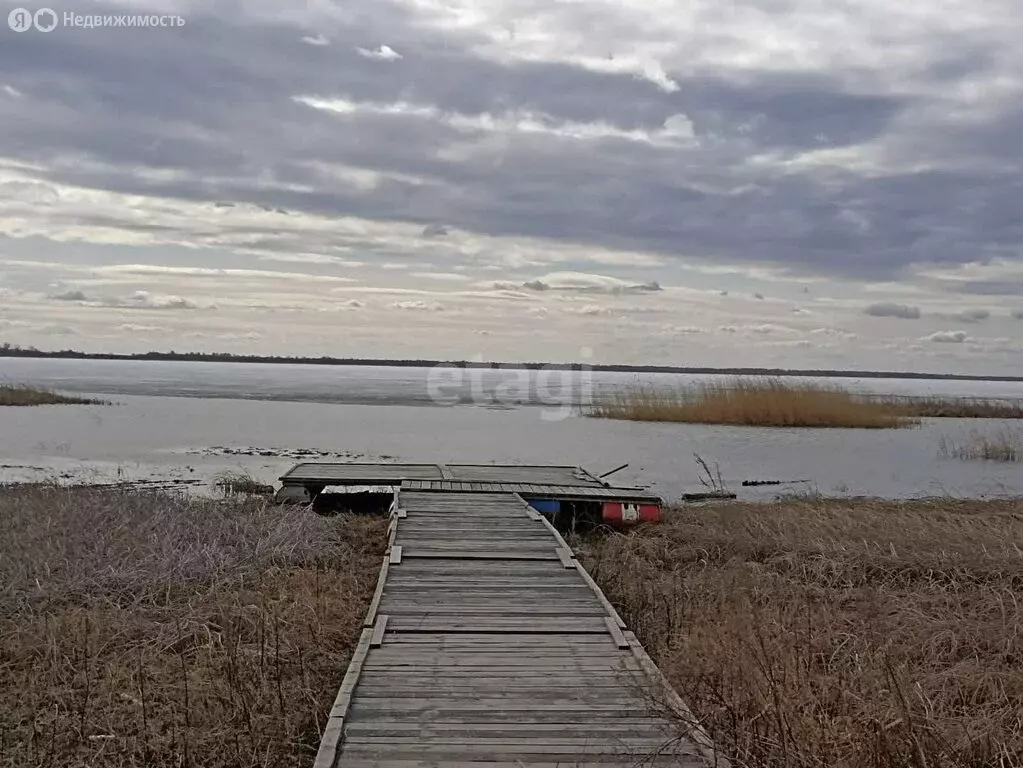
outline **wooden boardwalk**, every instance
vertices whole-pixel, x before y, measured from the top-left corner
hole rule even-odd
[[[364,630],[329,719],[315,768],[470,768],[549,768],[592,765],[607,768],[642,765],[692,768],[719,765],[702,730],[684,728],[689,710],[668,688],[645,652],[552,526],[517,495],[401,491],[392,513],[391,542]],[[679,718],[656,714],[673,710]]]

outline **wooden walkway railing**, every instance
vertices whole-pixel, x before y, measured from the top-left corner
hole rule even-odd
[[[405,768],[451,766],[463,768],[543,768],[595,765],[607,768],[642,765],[690,768],[726,765],[714,755],[712,745],[556,530],[516,495],[419,492],[402,491],[393,508],[390,543],[366,625],[323,734],[315,768]]]

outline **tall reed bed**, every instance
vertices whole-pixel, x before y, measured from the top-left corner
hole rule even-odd
[[[321,729],[344,672],[374,586],[385,539],[385,521],[345,517],[329,519],[301,510],[286,511],[249,498],[218,501],[129,492],[38,487],[0,490],[0,766],[309,766],[315,754]]]
[[[991,768],[1023,765],[1023,518],[1023,501],[987,502],[943,500],[900,503],[808,500],[765,504],[728,503],[672,511],[664,524],[629,534],[595,535],[583,541],[581,555],[587,567],[722,749],[742,768]]]
[[[801,427],[889,428],[910,426],[916,421],[888,404],[868,401],[836,386],[779,379],[741,379],[665,389],[645,387],[602,394],[592,406],[591,415],[602,418],[752,426]]]

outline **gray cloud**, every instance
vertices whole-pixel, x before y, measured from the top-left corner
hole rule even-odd
[[[854,86],[847,71],[745,71],[741,74],[671,71],[676,91],[626,72],[598,72],[567,61],[502,62],[477,53],[483,38],[472,32],[433,32],[412,6],[381,1],[344,24],[328,23],[313,37],[301,23],[237,20],[250,7],[239,3],[232,20],[211,10],[191,13],[188,25],[172,34],[128,35],[121,30],[97,29],[68,46],[61,36],[11,36],[0,47],[0,67],[21,97],[3,102],[0,156],[42,164],[44,178],[128,192],[203,200],[232,199],[283,209],[421,223],[442,219],[461,229],[492,235],[527,235],[674,255],[680,242],[696,254],[730,261],[784,264],[798,270],[866,277],[895,274],[911,263],[957,264],[1019,244],[1023,233],[1012,206],[1022,182],[1013,160],[1022,111],[1008,106],[965,128],[928,109],[971,78],[996,77],[996,59],[980,42],[960,41],[952,48],[936,41],[915,77],[943,84],[943,98],[865,78]],[[890,167],[885,174],[863,174],[836,163],[788,166],[785,173],[751,159],[777,156],[778,161],[871,142],[887,142]],[[691,124],[695,140],[688,146],[621,138],[628,133],[649,134],[682,124]],[[301,93],[346,99],[357,107],[345,115],[310,108],[293,101]],[[327,167],[340,163],[382,175],[370,186],[339,183]],[[425,105],[431,112],[362,110],[360,104]],[[601,20],[621,26],[603,29],[611,42],[634,22],[623,16]],[[614,128],[605,138],[582,138],[574,126]],[[926,154],[932,171],[901,171],[902,164]],[[454,125],[450,115],[470,116],[476,128]],[[118,7],[98,3],[97,14]],[[483,131],[487,122],[507,127]],[[164,172],[140,175],[140,167]],[[383,38],[388,46],[365,47]]]
[[[864,313],[870,316],[885,318],[912,319],[918,319],[922,316],[919,307],[890,302],[879,302],[871,305],[865,308]]]
[[[990,311],[982,309],[972,309],[962,311],[954,314],[945,316],[946,319],[955,320],[968,323],[978,323],[989,319],[991,315]]]
[[[937,343],[951,343],[960,344],[970,340],[968,335],[965,331],[957,330],[955,331],[942,331],[936,332],[926,337],[929,341]]]
[[[1018,320],[1023,320],[1023,310],[1016,310],[1011,313],[1011,318]]]
[[[88,297],[81,290],[69,290],[56,295],[52,296],[53,300],[76,302],[83,302],[88,301]]]

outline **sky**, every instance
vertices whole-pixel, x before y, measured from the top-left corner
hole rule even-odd
[[[900,370],[1023,375],[1023,7],[1015,0],[390,0],[267,2],[263,0],[130,0],[49,4],[62,22],[52,31],[13,31],[4,22],[10,11],[42,4],[0,2],[0,341],[51,349],[122,352],[161,350],[369,357]],[[181,26],[64,26],[64,13],[104,16],[174,14]]]

